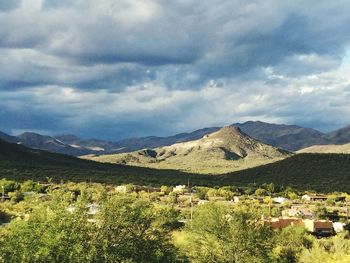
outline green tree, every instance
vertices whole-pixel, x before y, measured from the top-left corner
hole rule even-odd
[[[299,262],[308,263],[322,262],[327,263],[337,263],[350,262],[350,240],[343,235],[338,235],[329,239],[319,240],[315,240],[313,244],[312,248],[308,249],[309,248],[304,248],[299,258]]]
[[[255,221],[249,214],[240,212],[233,213],[227,206],[221,205],[214,203],[210,203],[200,207],[195,211],[192,223],[187,225],[184,236],[187,240],[181,247],[192,262],[235,262],[239,263],[248,262],[271,262],[270,254],[271,254],[273,243],[271,230]]]
[[[283,263],[294,263],[298,262],[299,255],[304,248],[311,248],[313,240],[304,227],[289,226],[289,227],[284,228],[279,232],[277,232],[276,239],[276,247],[274,248],[274,252],[276,257],[276,261]]]

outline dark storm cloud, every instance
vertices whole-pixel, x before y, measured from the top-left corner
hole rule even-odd
[[[18,6],[21,1],[19,0],[0,0],[0,12],[9,11],[17,7],[18,7]]]
[[[71,131],[83,135],[115,138],[151,134],[164,134],[212,125],[219,125],[252,119],[303,124],[323,129],[329,121],[334,127],[350,121],[338,116],[346,116],[349,109],[337,106],[346,103],[348,86],[347,65],[341,64],[350,43],[350,4],[346,0],[328,1],[282,1],[272,0],[240,1],[200,1],[196,0],[178,1],[147,0],[137,1],[116,0],[85,1],[24,0],[20,1],[0,1],[0,89],[1,109],[0,120],[7,129],[37,129],[51,131]],[[323,112],[314,101],[326,102]]]

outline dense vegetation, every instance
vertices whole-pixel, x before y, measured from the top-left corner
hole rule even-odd
[[[238,263],[265,262],[304,262],[348,262],[350,252],[350,242],[345,233],[325,240],[318,240],[299,227],[287,227],[280,231],[274,231],[260,221],[261,206],[253,203],[232,207],[224,203],[209,202],[194,209],[192,220],[183,225],[178,222],[188,211],[184,208],[179,210],[174,204],[170,194],[166,203],[159,202],[153,193],[129,191],[125,193],[116,192],[113,186],[97,184],[76,183],[55,184],[51,183],[39,184],[33,181],[27,181],[23,183],[2,180],[1,184],[11,195],[11,201],[0,202],[1,222],[7,215],[11,220],[7,226],[0,228],[0,262],[199,262],[234,262]],[[97,209],[93,217],[88,217],[91,206]],[[162,191],[169,191],[164,185]]]

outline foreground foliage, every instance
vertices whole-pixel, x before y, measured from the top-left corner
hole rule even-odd
[[[176,250],[171,241],[170,230],[168,223],[172,221],[164,210],[155,208],[150,202],[143,200],[137,200],[131,196],[125,197],[112,197],[102,201],[101,211],[96,219],[96,223],[88,222],[86,214],[87,200],[81,197],[74,205],[74,209],[68,210],[70,198],[57,191],[54,195],[54,200],[45,205],[38,205],[31,214],[28,221],[21,220],[12,222],[1,232],[0,241],[1,245],[0,252],[0,262],[7,262],[174,262],[178,261]]]
[[[44,185],[29,180],[23,183],[0,179],[0,185],[6,187],[6,191],[16,191],[21,198],[16,198],[0,203],[0,222],[11,222],[5,227],[0,228],[0,262],[194,262],[199,263],[210,262],[263,263],[275,262],[279,263],[350,262],[350,241],[346,233],[327,239],[316,239],[303,228],[288,227],[276,232],[262,222],[260,216],[265,213],[260,204],[248,203],[233,207],[224,202],[208,202],[194,208],[191,221],[190,216],[184,226],[178,222],[188,210],[177,210],[172,201],[165,199],[165,203],[158,202],[154,194],[143,191],[136,193],[132,185],[128,185],[126,193],[117,192],[113,186],[106,186],[99,184],[74,183],[58,184],[49,183]],[[227,196],[231,188],[226,187],[218,189],[208,188],[197,188],[199,195]],[[272,183],[260,189],[270,192],[277,190]],[[164,192],[169,192],[168,187],[164,186],[160,189]],[[293,193],[291,189],[286,189],[286,194]],[[28,191],[26,196],[20,191]]]

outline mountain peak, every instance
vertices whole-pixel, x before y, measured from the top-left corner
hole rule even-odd
[[[224,126],[224,127],[217,131],[207,135],[203,138],[218,139],[219,139],[223,142],[228,143],[236,142],[243,139],[249,137],[243,132],[242,132],[240,128],[236,126]]]
[[[178,169],[193,172],[207,172],[214,173],[227,172],[252,167],[288,157],[290,153],[283,151],[272,146],[264,144],[250,137],[241,131],[239,127],[231,126],[225,126],[219,130],[210,134],[205,135],[201,139],[178,143],[168,146],[122,154],[99,156],[88,156],[84,158],[100,161],[157,168],[174,169]]]

